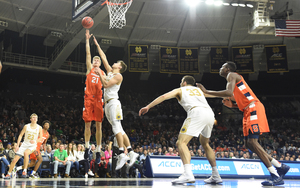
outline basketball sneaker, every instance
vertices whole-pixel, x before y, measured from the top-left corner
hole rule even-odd
[[[40,178],[38,174],[36,173],[32,174],[28,177],[31,179],[39,179]]]
[[[270,186],[283,185],[284,183],[284,182],[281,176],[279,177],[272,173],[271,174],[271,178],[266,181],[262,182],[261,184],[264,186]]]
[[[27,173],[23,171],[22,174],[21,178],[27,178]]]
[[[139,155],[140,154],[135,153],[134,151],[130,151],[128,155],[129,155],[130,160],[129,167],[133,166],[133,165],[137,159]]]
[[[122,168],[126,162],[127,161],[131,159],[126,155],[123,153],[122,153],[117,157],[118,159],[116,167],[116,170],[118,170]]]
[[[187,175],[189,174],[183,173],[180,177],[172,181],[173,184],[177,184],[190,183],[195,183],[195,179],[193,174]]]
[[[281,162],[281,167],[277,168],[278,167],[275,167],[280,177],[284,178],[285,174],[289,171],[290,167],[291,166],[286,165],[282,163]]]
[[[203,181],[206,183],[209,184],[217,184],[222,183],[222,180],[220,176],[214,176],[212,175],[211,177]]]

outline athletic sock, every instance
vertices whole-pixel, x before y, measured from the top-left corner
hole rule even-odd
[[[278,168],[281,168],[281,163],[275,159],[274,158],[271,160],[271,164]]]
[[[119,152],[120,154],[124,153],[124,148],[122,146],[120,149],[119,147]]]
[[[130,150],[131,152],[132,150],[131,146],[128,146],[127,148],[129,154]]]
[[[37,171],[32,171],[31,175],[32,174],[33,176],[36,172]]]
[[[100,152],[101,148],[101,145],[97,145],[96,152]]]
[[[85,147],[88,148],[89,148],[89,141],[85,142]]]
[[[189,175],[194,173],[192,173],[192,168],[191,164],[185,164],[184,167],[184,172],[187,172],[185,173]]]
[[[215,167],[212,167],[212,175],[215,176],[219,176],[218,170],[216,165]]]
[[[278,178],[279,176],[279,175],[273,166],[272,166],[268,168],[269,172],[276,175]]]

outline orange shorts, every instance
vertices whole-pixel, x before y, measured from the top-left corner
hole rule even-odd
[[[103,120],[104,112],[103,108],[103,104],[102,97],[96,96],[89,96],[85,95],[84,102],[83,115],[82,117],[85,122],[89,122],[94,121],[102,122]]]
[[[36,151],[38,150],[34,151],[34,152],[30,154],[30,160],[34,160],[37,161],[37,156],[41,155],[40,154],[40,151]]]
[[[256,102],[252,104],[248,107],[248,108],[244,110],[243,125],[243,132],[244,136],[248,136],[249,134],[249,130],[253,133],[251,134],[261,135],[261,134],[266,132],[270,132],[266,115],[264,106],[263,105],[261,102]]]

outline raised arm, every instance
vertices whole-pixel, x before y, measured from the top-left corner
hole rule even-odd
[[[86,37],[86,64],[87,70],[86,75],[89,74],[92,68],[91,58],[90,45],[89,40],[92,35],[90,35],[90,33],[88,29],[86,31],[86,35],[85,33]]]
[[[108,88],[116,84],[118,85],[121,84],[121,83],[123,79],[122,75],[120,74],[115,75],[113,78],[108,81],[105,80],[105,75],[102,75],[101,72],[100,68],[95,68],[95,70],[94,70],[97,75],[99,75],[101,83],[102,83],[103,87],[104,88]]]
[[[94,37],[94,42],[97,47],[99,54],[102,60],[104,66],[107,72],[111,72],[112,71],[112,67],[110,66],[108,62],[105,54],[98,43],[95,37],[96,36],[92,36]]]
[[[2,71],[2,64],[0,60],[0,74]]]
[[[161,103],[166,100],[172,99],[173,98],[177,98],[177,99],[181,98],[181,89],[179,88],[177,89],[175,89],[158,97],[145,107],[141,108],[139,112],[139,116],[146,114],[149,110],[151,108]]]

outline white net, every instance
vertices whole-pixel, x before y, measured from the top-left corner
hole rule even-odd
[[[125,15],[129,7],[131,6],[132,0],[109,0],[107,3],[108,10],[110,19],[110,22],[109,29],[116,28],[122,29],[126,24],[126,20]]]

